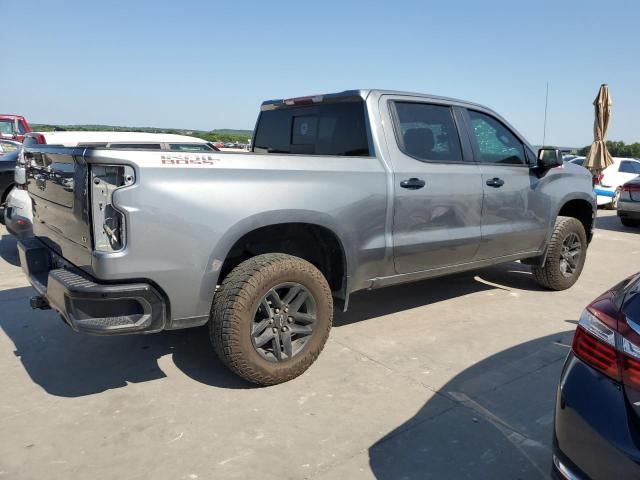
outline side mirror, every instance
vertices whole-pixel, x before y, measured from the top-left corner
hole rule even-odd
[[[556,149],[552,147],[544,147],[538,150],[537,167],[545,170],[564,165],[563,164],[562,155],[559,149]]]

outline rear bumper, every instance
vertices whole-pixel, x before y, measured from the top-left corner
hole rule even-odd
[[[557,396],[554,429],[554,463],[553,472],[556,478],[564,479],[572,476],[562,475],[558,470],[558,460],[576,479],[585,480],[590,479],[594,480],[605,479],[628,480],[640,478],[640,449],[636,444],[637,428],[631,416],[621,385],[601,374],[570,354],[564,367]]]
[[[33,236],[32,205],[31,200],[26,190],[15,188],[8,194],[4,214],[4,223],[8,231],[19,238],[28,237]]]
[[[45,304],[59,313],[67,324],[75,331],[93,334],[106,335],[133,333],[152,333],[164,329],[166,318],[166,305],[162,296],[151,284],[143,282],[110,284],[98,283],[54,253],[35,238],[21,240],[18,244],[19,257],[22,268],[41,298],[36,303]]]
[[[623,217],[633,219],[640,220],[640,202],[636,201],[619,200],[617,207],[617,213],[619,217]]]
[[[19,238],[25,238],[33,236],[33,227],[32,223],[29,219],[15,213],[13,207],[6,207],[4,210],[4,214],[3,223],[11,234]]]

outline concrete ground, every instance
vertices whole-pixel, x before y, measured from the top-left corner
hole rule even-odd
[[[555,386],[582,308],[599,293],[640,268],[640,231],[623,228],[613,212],[599,211],[598,227],[581,279],[572,289],[564,292],[540,291],[526,267],[513,263],[460,275],[355,295],[349,313],[338,313],[325,351],[307,373],[290,383],[268,388],[255,388],[226,371],[209,347],[205,329],[140,336],[107,338],[76,335],[49,311],[30,311],[27,298],[33,294],[17,264],[14,241],[3,229],[0,250],[0,479],[214,479],[364,478],[531,479],[548,478]]]

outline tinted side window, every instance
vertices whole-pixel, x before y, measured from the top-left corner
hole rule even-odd
[[[622,161],[619,168],[619,172],[625,173],[640,174],[640,163],[627,161]]]
[[[254,151],[262,153],[304,154],[317,155],[348,156],[370,156],[364,102],[347,102],[345,103],[330,103],[306,106],[282,108],[261,112],[255,134]]]
[[[23,146],[28,146],[35,145],[37,144],[37,140],[34,137],[30,136],[25,136],[25,137],[23,140]]]
[[[420,160],[435,161],[463,161],[460,141],[451,108],[446,106],[404,102],[395,102],[397,142],[404,153]]]
[[[526,164],[523,145],[517,137],[501,123],[493,117],[473,110],[468,110],[472,129],[477,144],[481,162],[486,163],[510,164],[519,165]]]

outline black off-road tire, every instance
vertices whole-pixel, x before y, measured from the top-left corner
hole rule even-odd
[[[542,286],[549,289],[558,291],[568,289],[577,281],[582,271],[585,262],[588,243],[586,233],[583,224],[575,218],[569,217],[559,216],[556,220],[551,239],[547,247],[545,266],[532,266],[532,272],[537,282]],[[572,234],[576,234],[580,240],[582,251],[575,270],[571,276],[567,277],[563,275],[560,269],[560,263],[563,243],[567,237]]]
[[[230,272],[214,296],[209,325],[210,339],[219,358],[229,369],[243,378],[258,385],[273,385],[288,381],[300,375],[310,367],[322,350],[328,338],[333,318],[333,301],[331,291],[326,279],[320,271],[310,263],[298,257],[277,253],[258,255],[243,262]],[[311,337],[302,350],[292,358],[279,362],[271,362],[260,356],[254,347],[251,339],[252,317],[259,303],[272,287],[287,282],[296,282],[304,286],[313,297],[316,304],[316,319]]]
[[[640,221],[623,217],[619,217],[621,222],[623,226],[630,227],[640,227]]]

